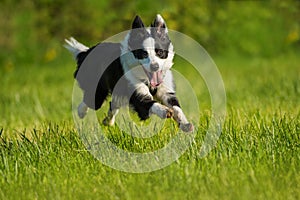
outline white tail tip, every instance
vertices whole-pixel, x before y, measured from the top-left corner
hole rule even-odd
[[[64,47],[69,50],[69,51],[73,53],[74,58],[76,58],[79,53],[85,51],[87,51],[89,48],[81,43],[77,41],[77,40],[72,37],[68,38],[70,39],[65,39],[66,44],[64,44]]]

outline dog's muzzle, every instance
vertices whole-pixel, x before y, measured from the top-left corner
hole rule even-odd
[[[150,72],[145,69],[145,67],[143,67],[144,71],[148,78],[151,86],[154,87],[156,87],[160,85],[163,81],[163,71],[161,70],[157,71],[159,68],[158,64],[155,64],[153,65],[150,66],[151,71],[154,67],[157,70]]]

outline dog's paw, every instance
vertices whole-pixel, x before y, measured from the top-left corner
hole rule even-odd
[[[83,102],[78,106],[78,110],[77,108],[79,118],[83,119],[87,113],[88,109],[88,108]]]
[[[187,124],[179,124],[180,129],[185,132],[193,132],[194,131],[194,127],[193,124],[189,123],[185,123]]]
[[[173,117],[174,114],[173,110],[167,107],[166,108],[166,118],[169,118]]]
[[[103,125],[108,126],[113,126],[115,122],[115,119],[111,117],[107,116],[108,117],[105,117],[103,121],[102,120]]]

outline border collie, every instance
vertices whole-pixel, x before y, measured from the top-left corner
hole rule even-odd
[[[90,48],[80,43],[73,38],[66,40],[65,46],[74,56],[77,61],[77,67],[74,76],[83,92],[83,99],[78,108],[78,117],[83,118],[86,114],[88,108],[98,110],[102,105],[108,94],[112,95],[112,99],[107,116],[102,122],[106,125],[113,125],[119,108],[124,105],[120,99],[126,98],[128,103],[137,113],[141,120],[146,120],[152,113],[162,118],[173,118],[184,132],[190,132],[194,130],[193,124],[189,123],[181,108],[175,93],[175,87],[171,70],[174,55],[173,46],[168,35],[168,30],[165,22],[161,15],[157,15],[150,27],[145,27],[140,17],[136,16],[132,24],[132,28],[121,43],[101,43]]]

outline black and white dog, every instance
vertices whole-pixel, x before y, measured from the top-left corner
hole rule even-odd
[[[89,108],[96,110],[100,108],[108,95],[112,93],[112,99],[107,117],[102,122],[107,125],[113,125],[119,108],[123,106],[120,100],[126,98],[129,103],[138,114],[141,120],[147,119],[151,114],[155,114],[161,118],[169,118],[173,117],[179,125],[180,129],[186,132],[191,132],[194,128],[192,124],[188,122],[175,95],[175,88],[172,73],[169,69],[172,67],[174,54],[173,47],[168,35],[168,30],[164,19],[158,14],[150,27],[145,27],[140,17],[136,16],[132,24],[132,28],[121,43],[101,43],[93,47],[89,48],[72,38],[66,41],[65,47],[73,53],[77,61],[77,69],[74,75],[84,93],[82,102],[78,107],[78,114],[80,118],[83,118]],[[114,88],[118,85],[118,89]]]

